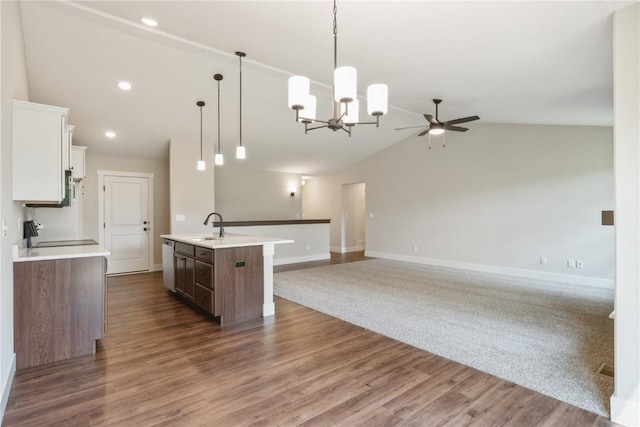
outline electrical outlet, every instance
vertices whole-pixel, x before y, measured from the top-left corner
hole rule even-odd
[[[574,268],[576,267],[576,263],[575,260],[571,259],[568,259],[567,262],[567,266],[570,268]]]
[[[583,260],[576,260],[576,267],[580,269],[584,268],[583,267]]]
[[[540,264],[545,264],[546,266],[547,262],[547,257],[543,256],[541,257],[540,258]]]

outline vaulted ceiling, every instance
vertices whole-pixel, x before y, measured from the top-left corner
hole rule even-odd
[[[169,139],[200,141],[198,100],[203,100],[205,155],[212,155],[217,136],[215,72],[225,75],[221,83],[221,148],[230,162],[239,138],[239,68],[235,50],[248,53],[243,62],[243,142],[247,149],[247,166],[261,169],[314,174],[336,172],[420,131],[394,131],[396,127],[423,124],[422,113],[435,113],[431,98],[442,98],[440,118],[447,119],[478,114],[483,122],[612,126],[612,11],[631,2],[587,1],[525,2],[338,1],[338,63],[358,68],[359,94],[364,97],[368,84],[383,82],[389,86],[389,113],[381,118],[381,126],[355,126],[352,137],[323,129],[304,134],[303,126],[295,122],[295,114],[287,106],[287,78],[300,73],[312,79],[311,91],[318,96],[318,118],[330,117],[333,56],[332,1],[165,1],[22,2],[22,14],[31,101],[70,108],[70,122],[75,125],[74,144],[90,146],[91,152],[108,155],[157,159],[167,158]],[[160,23],[153,29],[140,23],[140,17],[152,17]],[[116,83],[127,79],[134,87],[128,92],[119,91]],[[118,133],[112,141],[103,135],[110,128]],[[366,109],[361,108],[361,121],[366,119]],[[466,136],[472,139],[472,122]]]

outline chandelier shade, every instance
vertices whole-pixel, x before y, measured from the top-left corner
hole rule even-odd
[[[377,116],[386,114],[388,111],[388,88],[386,84],[373,84],[368,87],[367,92],[367,106],[368,114],[372,116]]]
[[[304,109],[310,93],[310,82],[308,78],[303,76],[293,76],[289,78],[288,85],[288,104],[289,108],[296,110]]]
[[[353,126],[358,123],[359,115],[359,101],[356,99],[349,103],[347,108],[346,104],[341,104],[341,115],[343,115],[342,121],[345,125],[349,126]]]
[[[342,66],[334,69],[334,98],[336,102],[343,103],[349,103],[357,99],[357,71],[354,67],[348,66]]]
[[[312,95],[308,95],[306,100],[304,104],[304,110],[300,111],[298,121],[304,123],[312,123],[316,118],[316,105],[317,103],[316,96]]]

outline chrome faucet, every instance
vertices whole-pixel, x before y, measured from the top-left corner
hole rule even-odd
[[[219,217],[220,221],[220,229],[219,236],[220,238],[224,238],[225,234],[223,224],[223,220],[222,216],[219,213],[215,212],[211,212],[207,217],[204,222],[204,225],[208,225],[209,218],[213,215],[217,215]],[[212,225],[214,225],[214,222],[212,222]]]

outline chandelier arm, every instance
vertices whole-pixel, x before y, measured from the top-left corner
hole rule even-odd
[[[322,125],[324,126],[319,126],[311,128],[307,128],[305,125],[305,134],[307,131],[311,131],[314,130],[328,127],[328,125]]]

